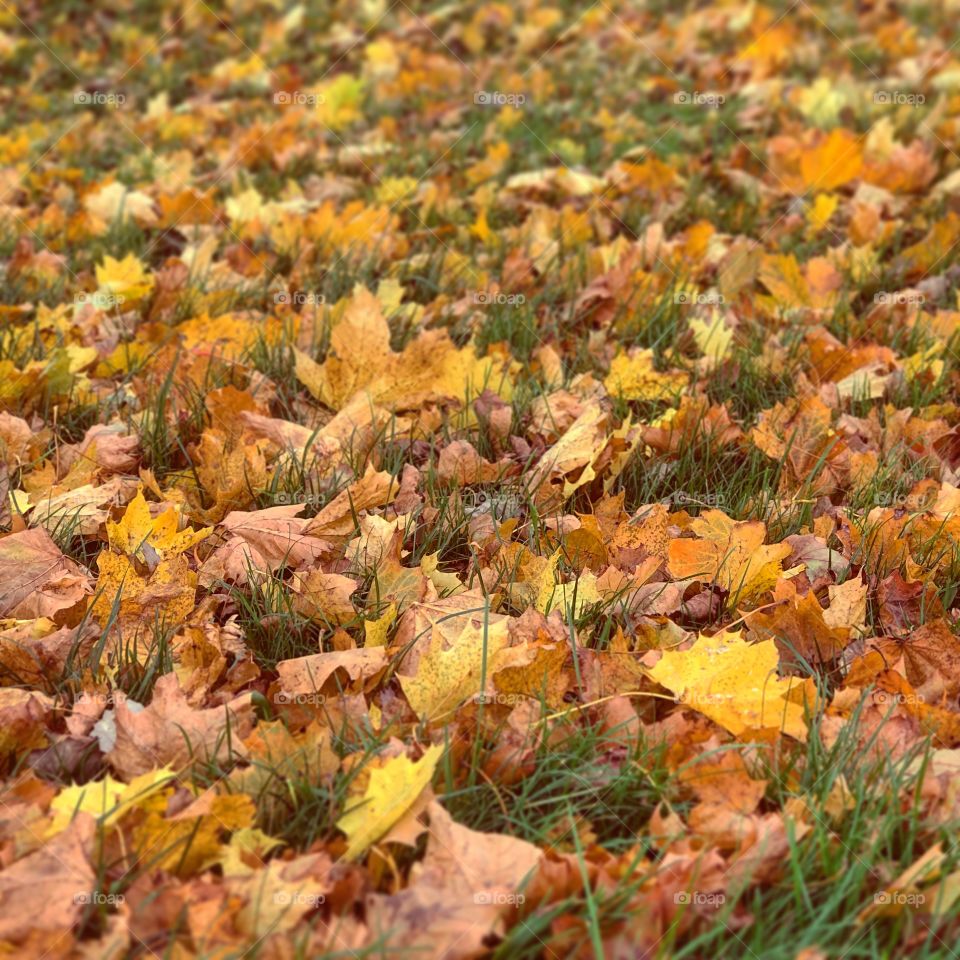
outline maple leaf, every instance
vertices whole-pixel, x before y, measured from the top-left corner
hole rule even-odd
[[[610,394],[626,400],[654,401],[671,399],[687,384],[688,376],[681,373],[661,373],[654,368],[654,352],[649,349],[638,349],[616,356],[604,381],[605,386]]]
[[[232,890],[242,898],[243,906],[237,911],[236,926],[243,937],[258,941],[271,936],[275,932],[280,936],[289,935],[306,916],[324,904],[333,887],[332,862],[325,853],[309,853],[288,861],[275,859],[252,873],[237,879],[231,885]]]
[[[732,349],[733,331],[724,324],[723,316],[719,310],[713,310],[709,321],[696,318],[690,321],[690,327],[693,333],[697,346],[707,359],[715,363],[720,363],[730,355]]]
[[[419,657],[415,665],[416,673],[412,677],[399,672],[398,677],[404,693],[413,708],[423,720],[440,718],[483,689],[485,680],[489,680],[501,665],[501,653],[508,644],[506,623],[500,622],[483,629],[468,623],[448,648],[442,634],[434,627],[429,649]]]
[[[206,522],[217,522],[232,510],[250,505],[255,491],[268,487],[268,474],[263,442],[247,442],[240,437],[230,438],[220,430],[206,429],[192,453],[195,465],[195,473],[211,506],[197,508],[196,513]]]
[[[786,580],[779,580],[776,585],[773,596],[776,605],[752,613],[747,620],[750,629],[761,639],[771,638],[776,642],[783,665],[804,663],[815,666],[829,663],[839,655],[849,641],[849,630],[843,626],[831,626],[827,621],[824,611],[812,590],[801,596],[795,584]]]
[[[330,339],[330,354],[321,365],[299,351],[295,352],[297,377],[317,399],[333,409],[340,410],[359,394],[369,397],[370,401],[392,410],[413,409],[427,402],[464,401],[490,387],[495,387],[492,360],[476,358],[471,346],[457,349],[444,331],[424,331],[398,354],[390,348],[390,332],[378,298],[360,287],[351,299],[342,317],[334,324]]]
[[[720,510],[707,510],[689,525],[699,539],[677,538],[670,541],[667,548],[669,569],[675,577],[717,583],[745,604],[753,603],[774,586],[782,571],[782,561],[791,553],[789,545],[784,543],[765,545],[766,529],[761,522],[736,523]]]
[[[929,620],[913,629],[908,636],[900,640],[889,638],[876,638],[869,643],[870,648],[879,651],[891,668],[900,669],[907,680],[915,689],[920,699],[933,704],[944,697],[952,701],[960,692],[960,641],[944,619]]]
[[[156,620],[169,623],[182,622],[193,609],[198,575],[192,570],[184,553],[211,533],[213,528],[179,530],[179,522],[175,511],[170,507],[154,519],[141,490],[128,506],[120,521],[107,523],[108,540],[112,549],[102,551],[97,558],[98,576],[95,595],[90,607],[91,615],[104,625],[111,621],[115,608],[118,626],[141,629]]]
[[[800,172],[806,189],[825,190],[832,190],[845,184],[859,176],[863,163],[863,146],[854,135],[843,129],[835,129],[812,148],[803,150],[800,162]]]
[[[772,639],[751,645],[741,638],[740,631],[722,631],[711,637],[700,634],[692,647],[684,651],[666,651],[649,673],[654,680],[673,692],[681,702],[713,720],[738,737],[752,731],[780,731],[801,740],[806,740],[807,732],[802,701],[796,698],[801,684],[777,676],[779,654]]]
[[[77,564],[65,557],[44,529],[31,529],[0,538],[0,615],[21,618],[47,617],[62,624],[71,619],[71,612],[77,609],[79,604],[84,604],[91,590],[89,577]]]
[[[136,300],[148,295],[155,287],[155,280],[147,271],[139,259],[130,253],[120,261],[108,256],[96,268],[96,275],[99,291],[117,299],[121,304],[126,300]]]
[[[295,579],[294,588],[296,595],[294,602],[295,609],[307,616],[335,624],[347,622],[355,617],[356,612],[350,597],[359,588],[359,582],[340,574],[327,573],[317,570],[311,570]]]
[[[687,450],[697,442],[718,448],[727,446],[741,439],[743,435],[741,431],[732,421],[725,406],[710,405],[706,398],[685,395],[681,399],[679,407],[674,411],[668,411],[651,426],[643,428],[642,435],[644,442],[659,452],[676,456]]]
[[[305,530],[312,520],[298,516],[304,509],[303,505],[293,504],[272,507],[258,511],[230,511],[220,523],[221,540],[199,568],[199,580],[201,585],[208,588],[221,581],[245,584],[252,573],[272,573],[284,566],[294,570],[319,561],[329,555],[332,546],[329,542],[306,534]]]
[[[114,713],[115,736],[113,746],[107,753],[107,761],[118,774],[129,779],[147,773],[156,767],[168,764],[178,767],[196,759],[227,759],[231,755],[234,745],[248,733],[253,723],[252,706],[249,692],[238,696],[224,705],[197,710],[188,704],[175,673],[163,675],[156,683],[153,698],[147,707],[132,702],[120,692],[115,694],[116,702]]]
[[[842,439],[835,434],[831,426],[832,417],[829,409],[816,395],[777,404],[759,415],[757,424],[750,433],[750,440],[768,456],[777,460],[785,460],[785,469],[781,482],[789,490],[805,480],[822,460],[826,460],[826,469],[822,470],[817,480],[818,489],[827,491],[836,485],[845,449]]]
[[[582,487],[596,480],[602,471],[607,471],[605,485],[611,483],[625,464],[638,433],[628,420],[621,428],[608,432],[609,416],[598,403],[594,402],[586,406],[557,441],[524,478],[523,489],[535,494],[539,503],[546,508],[566,500]]]
[[[438,744],[428,748],[419,760],[413,762],[405,755],[395,756],[370,769],[369,780],[363,796],[350,801],[336,825],[349,839],[343,859],[354,860],[389,832],[410,809],[430,783],[444,748]]]
[[[185,552],[204,539],[212,532],[212,527],[196,531],[191,529],[179,530],[179,520],[174,510],[169,508],[154,518],[141,487],[118,522],[108,521],[106,527],[110,546],[127,556],[155,566],[158,560],[170,559]]]
[[[339,670],[343,670],[351,681],[364,681],[376,675],[386,667],[388,660],[385,649],[379,645],[374,647],[331,651],[282,661],[276,664],[286,699],[293,699],[300,695],[311,695],[319,693],[329,679]]]
[[[103,828],[107,829],[117,825],[122,818],[135,809],[163,809],[176,775],[174,770],[164,765],[149,770],[126,783],[114,779],[108,774],[100,780],[90,783],[65,787],[51,800],[50,808],[52,819],[48,828],[48,836],[69,828],[78,814],[87,814],[97,820]]]
[[[387,471],[377,471],[369,464],[367,470],[329,502],[306,526],[304,533],[330,540],[351,536],[356,528],[356,517],[362,511],[388,503],[397,492],[397,483]]]
[[[93,219],[94,233],[99,234],[106,233],[114,223],[132,219],[144,226],[149,226],[156,222],[157,218],[152,199],[143,192],[126,188],[122,183],[113,182],[84,197],[84,206]]]
[[[434,950],[438,944],[450,944],[449,952],[456,957],[474,956],[483,951],[488,936],[499,936],[505,927],[524,881],[535,873],[543,856],[536,846],[521,839],[497,833],[480,833],[455,822],[436,800],[428,807],[430,825],[425,858],[412,869],[410,886],[392,895],[373,895],[369,900],[371,926],[376,930],[391,930],[397,949],[415,952]]]
[[[133,831],[133,841],[138,850],[164,852],[155,856],[156,865],[181,877],[186,877],[196,872],[222,853],[224,832],[251,828],[256,812],[253,799],[245,794],[227,795],[215,795],[209,791],[202,794],[185,808],[170,816],[164,816],[161,811],[150,810]]]
[[[53,935],[57,941],[69,936],[70,928],[78,922],[83,912],[85,899],[89,900],[98,883],[93,863],[96,828],[92,818],[80,815],[76,820],[73,829],[62,832],[46,843],[7,865],[0,873],[0,938],[7,943],[23,942],[28,939]],[[24,909],[25,902],[31,902],[31,910]]]

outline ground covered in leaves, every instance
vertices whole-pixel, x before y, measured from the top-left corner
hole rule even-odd
[[[550,957],[948,957],[960,931],[960,245],[960,56],[957,3],[517,2],[54,2],[0,2],[0,293],[0,955],[43,958]]]

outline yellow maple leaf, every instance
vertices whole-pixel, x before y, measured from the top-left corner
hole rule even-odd
[[[769,291],[778,305],[788,308],[810,307],[811,300],[809,286],[793,254],[771,254],[763,256],[758,278]]]
[[[814,234],[825,228],[839,204],[839,197],[835,194],[818,193],[813,203],[807,211],[807,219],[810,230]]]
[[[393,205],[410,200],[415,196],[418,185],[418,181],[414,178],[409,176],[402,177],[387,177],[381,180],[375,192],[376,202]]]
[[[90,783],[72,785],[61,790],[51,802],[50,807],[52,819],[46,835],[51,836],[67,828],[77,813],[86,813],[99,820],[104,828],[112,827],[128,812],[135,808],[146,809],[163,809],[166,805],[166,788],[173,785],[175,773],[171,768],[165,766],[141,775],[126,783],[114,779],[108,774],[103,779]],[[164,797],[157,797],[164,790]]]
[[[179,522],[175,509],[169,508],[153,519],[141,485],[136,496],[128,505],[122,518],[116,522],[110,521],[106,523],[109,545],[113,548],[131,557],[135,556],[149,563],[151,550],[162,560],[181,554],[207,537],[213,530],[209,527],[197,531],[189,528],[178,532]]]
[[[416,408],[425,403],[451,399],[463,402],[477,396],[486,388],[497,389],[500,385],[492,380],[493,362],[487,358],[477,358],[470,344],[459,350],[443,330],[424,331],[399,354],[390,348],[390,330],[384,317],[382,303],[370,292],[360,287],[355,293],[339,321],[334,324],[331,334],[329,354],[322,365],[295,349],[295,374],[314,397],[333,409],[343,409],[358,393],[392,410]]]
[[[336,825],[349,839],[343,859],[354,860],[382,837],[407,813],[430,783],[444,747],[440,744],[429,747],[417,762],[402,755],[388,759],[382,766],[371,769],[366,792],[344,812]]]
[[[433,628],[429,650],[418,662],[415,676],[398,676],[402,689],[412,707],[423,720],[438,719],[453,710],[465,700],[483,690],[484,679],[489,679],[499,667],[498,656],[508,645],[507,624],[503,621],[489,625],[485,633],[482,627],[468,624],[448,648],[440,630]]]
[[[690,321],[690,326],[699,349],[710,361],[719,362],[725,359],[731,353],[733,337],[733,331],[725,325],[723,316],[719,310],[713,309],[709,322],[696,317]]]
[[[848,99],[844,91],[838,90],[832,78],[821,76],[811,85],[800,90],[797,95],[797,106],[804,117],[817,126],[824,129],[828,128],[837,122],[841,110],[847,105]]]
[[[164,816],[164,811],[151,810],[133,832],[133,843],[140,851],[151,851],[155,868],[170,871],[181,877],[190,876],[218,857],[223,849],[222,834],[226,831],[252,828],[256,811],[252,798],[246,794],[222,795],[204,794],[183,810],[171,816]]]
[[[553,610],[561,610],[565,616],[569,610],[575,618],[580,616],[587,605],[600,602],[601,598],[597,586],[597,578],[593,573],[587,570],[572,582],[556,582],[556,570],[563,551],[559,549],[552,554],[534,582],[534,588],[536,592],[534,603],[536,609],[545,614]]]
[[[156,624],[173,625],[183,623],[194,608],[198,578],[184,557],[176,557],[160,562],[151,574],[141,575],[128,557],[103,550],[97,558],[98,576],[95,593],[90,606],[90,615],[104,627],[110,622],[116,609],[116,624],[123,629],[129,628],[149,634]]]
[[[671,399],[687,384],[687,375],[682,373],[661,373],[654,368],[654,355],[652,349],[637,349],[615,357],[604,383],[608,393],[626,400],[644,400],[651,401]]]
[[[101,264],[97,265],[95,269],[98,286],[98,292],[107,297],[111,297],[119,301],[140,299],[151,292],[155,284],[154,278],[145,268],[142,262],[130,252],[122,261],[106,255]]]
[[[212,528],[178,531],[179,521],[176,513],[171,507],[153,519],[141,488],[118,522],[107,521],[107,530],[110,549],[102,551],[97,558],[98,576],[96,593],[91,602],[90,614],[105,626],[116,611],[116,619],[121,627],[132,626],[149,630],[155,622],[178,623],[183,621],[193,609],[198,577],[182,554],[211,533]]]
[[[185,350],[224,359],[237,358],[259,342],[273,345],[279,342],[283,335],[283,324],[275,317],[256,318],[238,313],[222,313],[212,317],[207,312],[179,324],[175,329]]]
[[[719,724],[737,736],[752,730],[778,730],[804,741],[807,735],[803,705],[792,698],[793,688],[799,686],[799,681],[778,678],[779,655],[773,639],[750,645],[740,637],[740,631],[723,631],[711,637],[700,635],[692,647],[684,651],[667,651],[649,673],[655,681],[673,692],[680,701]]]
[[[364,621],[364,628],[365,638],[364,647],[369,648],[381,646],[385,646],[388,633],[396,619],[398,610],[396,603],[390,602],[381,617],[374,619],[368,619]]]
[[[340,130],[362,116],[362,101],[366,86],[366,79],[344,72],[328,82],[320,84],[316,89],[318,122],[334,130]]]
[[[231,510],[247,508],[253,498],[252,491],[268,488],[269,480],[263,442],[233,442],[220,430],[208,429],[203,432],[194,452],[195,472],[211,506],[206,509],[196,502],[192,515],[212,524],[218,522]]]
[[[262,197],[256,188],[251,187],[246,190],[226,200],[225,207],[228,216],[233,225],[240,225],[259,220],[263,214],[264,202]]]
[[[285,845],[283,840],[273,837],[254,827],[244,827],[233,831],[228,843],[221,846],[203,865],[203,870],[216,865],[220,867],[225,877],[242,877],[254,875],[259,868],[253,864],[265,862],[270,852]]]

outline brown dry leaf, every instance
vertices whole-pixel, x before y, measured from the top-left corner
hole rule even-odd
[[[305,916],[322,904],[333,888],[332,862],[325,853],[309,853],[288,861],[273,860],[249,876],[231,882],[230,887],[242,900],[243,904],[236,913],[235,922],[238,933],[260,942],[275,933],[282,936],[289,935]]]
[[[705,398],[684,396],[674,416],[662,426],[644,428],[642,432],[643,441],[659,453],[677,455],[695,441],[703,442],[712,447],[721,448],[740,441],[743,435],[739,427],[732,422],[725,405],[711,405]]]
[[[58,623],[77,622],[73,615],[86,605],[86,599],[92,592],[92,584],[89,576],[79,565],[64,555],[44,529],[33,528],[0,539],[0,615],[19,619],[48,618]]]
[[[388,665],[387,653],[383,647],[344,650],[322,653],[281,661],[277,666],[284,697],[288,700],[320,694],[329,679],[339,670],[343,670],[350,682],[366,682],[374,677]]]
[[[877,598],[880,620],[886,633],[899,637],[910,634],[926,620],[944,616],[944,611],[934,585],[925,581],[904,580],[899,571],[895,571],[881,581],[877,587]]]
[[[811,534],[793,535],[785,538],[785,542],[790,544],[792,551],[786,563],[791,567],[799,563],[803,564],[808,577],[812,580],[824,574],[835,573],[839,578],[849,572],[850,562],[838,551],[829,548],[824,538]]]
[[[701,804],[712,804],[732,810],[743,815],[753,815],[765,794],[769,781],[753,779],[750,775],[742,754],[728,751],[713,757],[707,757],[683,769],[680,774],[680,780],[695,793]]]
[[[329,502],[307,525],[304,532],[309,535],[331,540],[350,537],[356,531],[356,517],[363,511],[389,503],[397,491],[397,483],[387,471],[376,472],[372,465],[368,465],[367,471]]]
[[[151,703],[145,707],[133,704],[120,692],[115,693],[114,715],[116,734],[114,746],[107,754],[107,761],[120,777],[127,780],[167,764],[177,767],[185,765],[193,760],[217,759],[224,761],[237,751],[241,742],[250,732],[254,719],[250,694],[244,694],[232,700],[225,706],[198,710],[189,706],[175,674],[167,674],[157,681]]]
[[[437,475],[442,482],[458,485],[468,485],[501,481],[505,475],[514,471],[510,469],[513,465],[509,460],[493,463],[481,457],[470,442],[457,440],[447,445],[441,450],[437,464]]]
[[[92,817],[80,815],[73,822],[70,829],[60,833],[45,844],[0,871],[0,941],[10,944],[22,943],[34,934],[50,932],[65,936],[79,919],[97,887],[97,878],[92,862],[96,824]]]
[[[751,441],[770,458],[780,461],[786,458],[787,468],[782,483],[786,489],[791,491],[809,477],[823,457],[827,458],[827,465],[818,478],[818,485],[824,493],[829,493],[837,483],[836,470],[833,465],[842,450],[831,428],[831,414],[829,409],[816,395],[780,404],[760,414],[757,424],[750,434]]]
[[[0,690],[0,757],[6,757],[15,751],[40,748],[48,741],[49,723],[53,711],[54,701],[43,693],[3,686]]]
[[[272,507],[254,512],[233,511],[224,517],[221,526],[225,535],[222,541],[206,559],[199,569],[199,583],[208,588],[220,580],[242,584],[247,582],[251,571],[273,574],[282,566],[294,569],[315,563],[328,555],[331,548],[330,543],[305,532],[312,520],[296,516],[305,508],[299,504]]]
[[[129,433],[127,425],[118,422],[110,424],[96,424],[90,427],[79,443],[62,448],[58,453],[58,469],[61,476],[81,462],[85,462],[93,466],[101,478],[114,474],[135,474],[139,461],[139,436]]]
[[[944,700],[954,703],[960,692],[960,641],[945,620],[939,618],[915,627],[903,639],[881,638],[870,641],[870,648],[879,652],[891,669],[900,671],[915,690],[919,698],[929,704],[935,704]]]
[[[26,684],[51,692],[57,680],[63,673],[71,659],[86,660],[99,636],[99,632],[91,622],[81,623],[74,627],[63,626],[58,629],[52,620],[40,618],[17,623],[5,628],[0,628],[0,666],[2,670],[0,685]]]
[[[28,451],[34,447],[33,437],[34,435],[28,422],[5,411],[0,411],[0,457],[7,467],[12,469],[18,467],[23,459],[29,456]]]
[[[845,626],[832,627],[825,620],[825,611],[812,590],[801,596],[793,582],[786,580],[779,580],[772,595],[776,606],[768,606],[749,615],[747,621],[751,632],[759,639],[773,639],[780,653],[781,664],[796,667],[806,664],[815,667],[830,663],[839,656],[849,641],[849,629]]]
[[[455,823],[437,801],[428,806],[430,828],[425,859],[414,867],[408,888],[390,896],[374,895],[367,900],[371,941],[389,930],[395,948],[414,952],[435,950],[439,944],[450,959],[475,957],[482,951],[490,936],[503,935],[506,920],[517,916],[520,891],[525,880],[535,872],[542,855],[535,845],[510,836],[477,832]]]

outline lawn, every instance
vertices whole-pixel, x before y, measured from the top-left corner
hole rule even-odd
[[[953,957],[960,928],[960,50],[956,3],[490,2],[207,0],[0,3],[0,954],[42,960],[162,960],[701,958],[796,960]]]

